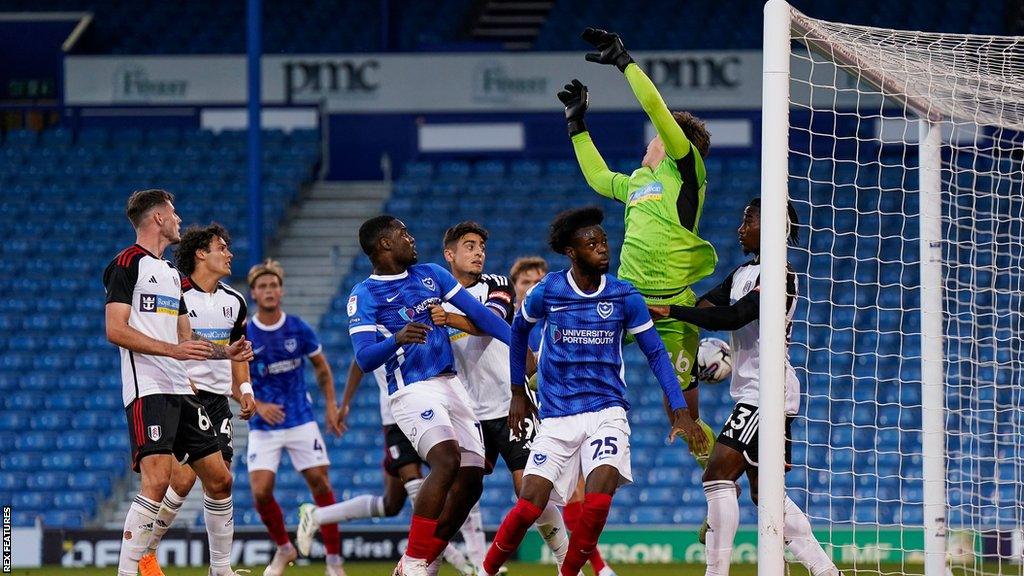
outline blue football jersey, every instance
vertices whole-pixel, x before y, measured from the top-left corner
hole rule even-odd
[[[643,298],[631,284],[606,274],[595,293],[584,293],[575,284],[568,270],[549,274],[530,291],[519,313],[522,319],[542,326],[538,371],[541,384],[539,394],[541,418],[565,416],[597,411],[617,406],[628,410],[623,360],[624,333],[635,334],[651,328],[653,324]]]
[[[272,425],[263,420],[258,413],[253,415],[249,422],[250,429],[261,430],[275,430],[295,427],[316,420],[304,376],[305,359],[320,353],[322,348],[314,331],[307,323],[298,317],[284,314],[278,323],[269,326],[261,324],[255,316],[247,325],[247,337],[252,345],[255,358],[250,362],[251,376],[255,399],[261,402],[268,402],[282,405],[285,413],[285,420],[279,425]]]
[[[374,333],[379,341],[396,334],[407,324],[414,321],[432,326],[430,306],[447,301],[463,288],[448,271],[435,264],[412,265],[403,273],[391,276],[371,275],[352,289],[347,306],[350,336],[360,333]],[[427,343],[401,346],[384,364],[389,394],[393,394],[402,387],[443,374],[455,373],[455,363],[447,330],[436,328],[427,333]]]

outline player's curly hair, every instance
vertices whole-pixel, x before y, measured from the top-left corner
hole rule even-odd
[[[676,122],[682,129],[687,138],[700,154],[701,158],[707,159],[710,149],[711,137],[705,122],[688,112],[682,111],[676,111],[671,113]]]
[[[600,225],[604,219],[604,214],[602,209],[596,206],[589,206],[581,208],[567,210],[558,214],[549,226],[548,244],[553,251],[560,254],[564,254],[577,231],[583,228]]]
[[[360,247],[367,256],[372,256],[376,250],[377,244],[382,237],[387,234],[393,224],[398,219],[393,216],[388,214],[382,214],[365,221],[359,228],[359,239]]]
[[[475,233],[481,237],[483,241],[487,242],[489,235],[488,231],[475,221],[468,220],[459,223],[447,229],[443,238],[443,245],[446,249],[458,241],[464,236],[471,233]]]
[[[798,245],[800,237],[799,231],[800,229],[800,223],[798,214],[793,203],[787,200],[788,230],[788,234],[787,241],[790,246],[794,246]],[[761,206],[761,197],[754,197],[748,204],[749,207],[756,207],[760,212]]]
[[[220,237],[229,247],[231,243],[230,235],[222,225],[215,222],[205,227],[194,225],[187,228],[183,233],[175,255],[176,268],[185,276],[189,276],[194,272],[196,264],[195,254],[197,250],[210,251],[210,245],[215,237]]]

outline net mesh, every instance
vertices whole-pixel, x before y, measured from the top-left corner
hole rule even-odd
[[[845,573],[921,574],[923,553],[922,413],[918,121],[923,116],[942,126],[943,138],[941,166],[945,384],[947,540],[950,568],[957,574],[1020,574],[1024,504],[1024,179],[1021,162],[1024,142],[1024,38],[921,33],[838,24],[812,19],[793,11],[789,195],[800,216],[802,241],[788,252],[801,284],[790,356],[804,387],[801,415],[794,426],[794,469],[785,480],[791,496],[804,508],[837,560],[855,566]]]

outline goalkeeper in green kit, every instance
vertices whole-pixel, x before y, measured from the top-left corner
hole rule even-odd
[[[622,246],[618,276],[634,285],[651,306],[694,305],[697,298],[690,287],[713,272],[718,259],[714,248],[697,233],[705,195],[705,168],[703,159],[708,153],[710,138],[704,123],[686,112],[670,112],[652,81],[630,57],[617,34],[587,27],[582,37],[599,51],[585,55],[588,61],[616,66],[623,74],[657,132],[657,136],[650,142],[641,166],[628,175],[611,171],[596,148],[584,123],[588,102],[587,87],[575,79],[557,96],[563,104],[574,150],[587,183],[601,195],[625,204],[625,237]],[[711,428],[699,418],[697,382],[692,373],[699,340],[699,328],[687,323],[667,318],[654,323],[669,353],[692,417],[704,430],[708,440],[706,450],[690,450],[703,468],[706,464],[716,437]]]

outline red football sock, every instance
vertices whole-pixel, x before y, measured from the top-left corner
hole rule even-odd
[[[612,499],[611,495],[592,493],[585,496],[581,515],[576,530],[571,533],[568,552],[560,572],[564,576],[577,576],[581,568],[591,556],[593,552],[597,547],[598,540],[606,522]]]
[[[519,546],[528,530],[541,515],[542,510],[526,500],[519,499],[514,507],[505,517],[487,553],[483,563],[484,570],[488,574],[497,574],[498,570]]]
[[[282,511],[276,500],[272,499],[267,503],[261,505],[257,503],[256,508],[273,541],[279,546],[287,545],[290,541],[289,536],[285,526]]]
[[[413,514],[410,528],[406,556],[417,559],[421,559],[430,561],[432,550],[435,546],[435,541],[434,532],[436,531],[437,521]]]
[[[320,529],[323,539],[324,548],[327,554],[332,555],[336,555],[340,553],[340,539],[339,530],[337,524],[322,524]],[[315,502],[318,507],[324,507],[336,503],[335,497],[332,490],[318,495],[314,493],[314,498]]]
[[[566,526],[570,534],[576,530],[582,510],[583,502],[577,501],[566,505],[563,510],[563,518]],[[588,560],[592,567],[595,574],[599,573],[606,565],[598,547],[595,547]]]
[[[428,564],[430,564],[440,556],[449,544],[449,542],[435,536],[431,539],[430,548],[430,555],[427,559]]]

